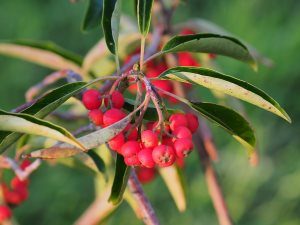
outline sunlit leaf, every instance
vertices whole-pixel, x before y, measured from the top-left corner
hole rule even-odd
[[[85,149],[80,142],[76,140],[76,138],[69,132],[64,128],[56,125],[52,123],[39,119],[27,114],[20,114],[10,113],[0,110],[0,130],[5,131],[10,131],[27,134],[42,136],[51,138],[60,141],[64,142],[81,149]]]
[[[235,97],[248,102],[257,106],[273,113],[281,117],[289,122],[291,122],[290,118],[277,102],[263,91],[248,83],[239,79],[208,69],[204,68],[190,67],[176,67],[168,70],[163,73],[160,77],[162,78],[175,80],[183,82],[188,82],[194,84],[203,86],[210,89],[219,91]]]
[[[137,3],[137,13],[139,29],[142,35],[146,36],[148,34],[150,26],[151,18],[152,4],[153,6],[153,0],[138,0]]]
[[[109,126],[86,135],[81,137],[77,139],[87,150],[95,148],[108,141],[121,132],[128,124],[131,121],[133,114],[130,114],[123,119]],[[49,148],[37,150],[32,152],[27,156],[35,158],[52,159],[70,157],[77,154],[81,153],[80,149],[79,149],[67,144],[59,144],[53,146]]]
[[[226,36],[214,34],[195,34],[193,35],[175,36],[170,40],[166,43],[162,49],[162,53],[172,53],[185,51],[190,52],[210,53],[222,55],[236,59],[242,61],[251,65],[255,70],[257,65],[254,59],[247,49],[247,47],[238,40],[234,38]]]
[[[82,63],[82,57],[76,54],[66,50],[55,44],[51,42],[43,41],[27,41],[23,40],[21,41],[8,41],[0,43],[0,54],[15,57],[38,64],[55,70],[68,69],[72,70],[77,73],[81,74],[81,70],[80,67]]]
[[[172,166],[159,169],[159,172],[167,186],[174,200],[179,211],[182,212],[186,210],[186,199],[185,194],[184,185],[182,181],[181,175],[175,165]]]
[[[101,25],[102,14],[103,6],[103,0],[89,0],[88,6],[86,11],[84,19],[82,25],[82,29],[83,31],[87,31],[97,27]]]
[[[114,204],[118,204],[123,199],[123,195],[126,187],[130,173],[130,167],[129,167],[125,165],[123,156],[118,154],[117,157],[116,164],[115,175],[111,191],[111,196],[110,194],[109,201],[110,201]]]
[[[56,109],[67,100],[71,97],[83,90],[88,84],[84,82],[75,82],[73,83],[69,83],[57,88],[46,94],[40,98],[30,106],[24,110],[20,112],[32,115],[38,118],[43,118]],[[3,131],[0,131],[0,153],[1,153],[22,136],[21,134]]]
[[[103,5],[102,26],[106,42],[108,48],[111,52],[113,54],[117,54],[118,45],[119,27],[120,25],[121,7],[122,0],[103,0]]]

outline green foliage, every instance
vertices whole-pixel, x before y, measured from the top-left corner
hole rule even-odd
[[[103,0],[89,0],[88,6],[83,20],[81,29],[84,31],[88,31],[101,25],[102,14],[103,6]]]
[[[146,36],[148,33],[150,28],[151,18],[151,14],[153,2],[153,0],[138,0],[137,3],[137,12],[138,24],[140,32],[143,36]]]

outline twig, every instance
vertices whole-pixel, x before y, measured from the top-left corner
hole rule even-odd
[[[13,170],[20,180],[24,180],[28,178],[30,174],[40,166],[41,162],[41,160],[39,159],[36,160],[28,166],[23,170],[22,170],[16,162],[12,159],[8,157],[5,157],[5,158],[7,162],[10,166],[11,169]]]
[[[143,216],[142,218],[144,223],[147,225],[158,225],[160,224],[156,215],[151,205],[151,204],[145,194],[140,183],[137,178],[136,174],[132,169],[128,182],[129,189],[130,189],[134,197],[139,205],[141,212]]]

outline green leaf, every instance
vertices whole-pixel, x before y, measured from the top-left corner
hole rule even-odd
[[[117,54],[118,44],[119,26],[120,22],[121,10],[121,6],[122,0],[103,0],[103,5],[102,26],[103,29],[106,42],[108,48],[111,52],[111,53],[115,55]]]
[[[10,40],[6,41],[1,41],[0,46],[0,54],[9,55],[40,64],[48,65],[48,67],[53,68],[57,68],[61,69],[62,65],[70,65],[75,64],[78,66],[82,65],[83,60],[81,56],[65,49],[50,41],[44,41],[22,40]],[[54,62],[50,62],[54,60]],[[54,65],[59,64],[60,65]]]
[[[145,36],[148,34],[150,26],[151,20],[151,14],[153,2],[153,0],[138,0],[137,4],[137,8],[138,22],[139,29],[142,35]]]
[[[38,118],[43,118],[53,111],[71,97],[83,90],[88,84],[84,82],[76,82],[70,83],[57,88],[46,94],[40,98],[33,104],[21,112],[28,114],[33,115]],[[16,133],[0,131],[0,153],[1,153],[10,146],[23,135]]]
[[[85,154],[90,155],[88,156],[92,159],[95,164],[97,168],[101,173],[105,174],[106,170],[105,172],[105,164],[101,157],[94,151],[92,150],[89,151]]]
[[[195,52],[210,53],[222,55],[226,56],[242,61],[251,65],[255,70],[257,66],[255,60],[249,52],[246,46],[236,39],[231,37],[221,35],[213,34],[193,34],[195,35],[176,36],[169,40],[162,49],[162,53],[170,53],[186,51],[189,52]]]
[[[233,34],[220,27],[220,26],[210,21],[206,20],[202,18],[198,18],[196,19],[192,19],[184,23],[178,25],[178,28],[182,29],[183,28],[190,28],[195,31],[201,33],[211,33],[229,36],[235,37],[237,36]],[[272,60],[264,56],[256,49],[248,43],[243,40],[242,40],[249,50],[251,55],[255,58],[257,62],[261,63],[267,66],[272,66],[273,64]]]
[[[87,31],[97,27],[101,25],[102,14],[103,6],[103,0],[89,0],[88,8],[87,8],[84,19],[82,25],[82,29],[83,31]]]
[[[256,139],[255,140],[254,132],[250,125],[241,115],[234,111],[226,107],[219,105],[211,103],[195,102],[190,102],[188,105],[197,111],[205,117],[211,121],[216,123],[223,128],[228,132],[248,150],[249,154],[254,151]]]
[[[103,144],[111,139],[122,131],[128,125],[132,118],[134,113],[131,113],[121,120],[109,126],[91,133],[81,137],[77,139],[87,150],[95,148]],[[82,152],[82,151],[70,145],[62,143],[64,144],[58,144],[51,147],[34,151],[29,154],[28,157],[47,159],[53,159],[69,157],[76,155]]]
[[[287,113],[281,107],[277,102],[263,91],[248,83],[239,79],[220,73],[216,71],[204,68],[190,67],[176,67],[168,70],[161,74],[160,78],[166,79],[170,79],[200,85],[210,89],[222,92],[240,99],[248,102],[275,114],[290,122],[291,120]]]
[[[186,199],[183,181],[179,169],[174,166],[173,164],[173,166],[162,168],[159,169],[159,172],[167,186],[174,200],[179,211],[182,212],[186,210]]]
[[[44,120],[39,119],[27,114],[21,114],[11,113],[0,110],[0,130],[7,131],[11,131],[15,132],[28,134],[42,136],[52,138],[52,139],[64,142],[81,149],[85,149],[80,142],[76,140],[76,138],[69,132],[64,128],[51,123]]]
[[[115,175],[111,191],[111,196],[110,194],[109,201],[110,201],[114,204],[116,204],[120,203],[123,198],[123,196],[125,189],[127,185],[128,180],[130,173],[130,167],[129,167],[125,165],[123,156],[118,154],[117,157],[116,164]]]

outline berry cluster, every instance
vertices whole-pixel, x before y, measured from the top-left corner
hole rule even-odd
[[[0,223],[8,219],[12,216],[12,213],[10,207],[14,207],[19,205],[23,202],[28,198],[28,190],[29,180],[27,179],[22,181],[16,176],[10,181],[10,185],[4,184],[6,183],[1,183],[2,194],[4,201],[7,205],[0,205]],[[19,167],[23,170],[30,165],[30,161],[26,160],[25,159]]]
[[[110,140],[108,144],[111,149],[122,155],[123,155],[125,163],[129,166],[140,166],[148,168],[154,168],[156,165],[160,167],[166,167],[172,165],[176,160],[176,158],[184,158],[193,150],[192,134],[198,129],[198,117],[190,113],[185,114],[177,113],[170,116],[168,121],[166,121],[162,124],[158,124],[158,122],[148,122],[145,129],[138,136],[138,129],[130,124],[120,133]],[[126,115],[121,109],[124,104],[124,96],[119,92],[115,90],[112,94],[105,98],[104,103],[107,109],[109,107],[108,102],[110,101],[111,108],[103,113],[99,108],[102,104],[102,99],[100,93],[97,91],[92,89],[84,92],[82,100],[86,108],[90,110],[89,115],[90,119],[95,125],[105,127],[111,125],[124,118]]]

